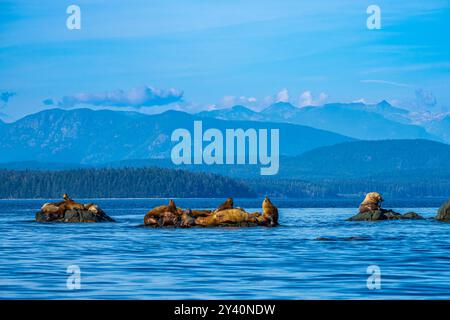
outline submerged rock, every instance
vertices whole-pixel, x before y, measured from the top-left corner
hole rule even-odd
[[[370,240],[370,238],[362,236],[352,236],[348,237],[318,237],[313,240],[317,241],[365,241]]]
[[[101,209],[95,204],[90,203],[88,204],[81,204],[74,201],[65,194],[64,197],[64,201],[56,203],[48,203],[43,205],[40,211],[36,213],[35,220],[38,222],[67,222],[71,223],[78,222],[114,222],[115,220],[110,217]]]
[[[437,215],[435,219],[440,221],[449,222],[450,220],[450,198],[449,198],[446,203],[442,204],[442,205],[439,209]]]

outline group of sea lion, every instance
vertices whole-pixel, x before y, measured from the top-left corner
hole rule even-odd
[[[144,224],[148,226],[162,227],[169,226],[187,228],[195,226],[207,227],[212,226],[251,226],[255,225],[272,226],[278,225],[278,210],[276,206],[275,207],[267,196],[262,203],[262,213],[257,212],[253,213],[248,213],[243,209],[238,207],[234,207],[233,199],[229,198],[214,210],[195,210],[178,208],[173,200],[170,200],[168,205],[159,206],[154,208],[147,213],[144,218]]]
[[[187,228],[197,226],[203,227],[218,226],[278,226],[278,209],[267,196],[262,203],[262,213],[258,212],[250,213],[239,207],[234,207],[233,199],[229,198],[214,210],[198,210],[184,209],[177,207],[174,201],[170,199],[169,204],[156,207],[149,211],[144,218],[145,226],[162,227],[169,226]],[[36,221],[43,222],[93,222],[114,221],[98,205],[91,203],[85,204],[77,203],[64,193],[62,202],[47,203],[42,206],[40,211],[36,213]],[[412,219],[424,219],[419,214],[412,212],[403,214],[381,208],[382,196],[376,192],[368,192],[360,205],[358,214],[348,219],[350,221],[366,221]],[[450,199],[441,206],[435,219],[441,221],[450,221]]]
[[[234,207],[233,199],[229,198],[215,210],[195,210],[178,208],[173,200],[170,200],[168,205],[159,206],[154,208],[147,213],[144,218],[144,224],[148,226],[161,227],[169,226],[187,228],[195,226],[251,226],[255,225],[272,226],[278,225],[278,209],[272,203],[267,196],[262,203],[262,212],[248,213],[243,209],[238,207]],[[42,206],[40,211],[36,213],[36,221],[43,222],[92,222],[115,221],[95,204],[83,204],[75,202],[66,194],[63,194],[63,201],[52,203],[47,203]]]
[[[36,220],[40,222],[92,222],[113,221],[115,220],[111,218],[97,205],[92,203],[84,204],[78,203],[73,200],[66,194],[62,195],[64,200],[56,203],[47,203],[42,206],[40,211],[36,213]]]

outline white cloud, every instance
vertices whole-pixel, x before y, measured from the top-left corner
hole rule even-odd
[[[133,88],[127,91],[121,90],[117,90],[99,93],[80,93],[69,96],[64,96],[57,104],[62,107],[73,107],[80,104],[83,104],[102,107],[108,106],[113,107],[129,107],[138,108],[152,106],[160,106],[182,101],[183,92],[177,90],[172,88],[167,90],[163,90],[148,86]],[[50,101],[52,99],[46,99],[46,101]]]
[[[309,106],[319,106],[324,104],[328,97],[328,95],[323,92],[320,93],[317,99],[314,99],[313,94],[308,90],[309,91],[304,91],[300,96],[299,101],[299,105],[300,107]]]
[[[224,108],[228,108],[237,105],[252,106],[256,106],[258,102],[258,99],[254,97],[240,96],[239,97],[233,96],[224,96],[221,100],[219,104],[221,106]]]
[[[276,100],[276,102],[289,102],[289,93],[287,89],[285,88],[283,89],[277,93]]]
[[[360,99],[353,100],[352,103],[360,103],[367,104],[366,100],[364,98],[360,98]]]

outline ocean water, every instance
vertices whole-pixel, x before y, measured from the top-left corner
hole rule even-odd
[[[273,200],[280,208],[280,227],[163,229],[142,227],[143,215],[153,206],[166,203],[166,199],[103,199],[94,201],[118,222],[97,224],[43,224],[34,222],[34,214],[46,200],[0,200],[0,298],[5,299],[328,299],[450,299],[450,223],[442,223],[428,219],[421,221],[348,222],[344,220],[356,213],[357,199],[337,201]],[[386,204],[400,212],[415,211],[428,218],[435,216],[437,208],[445,199],[427,201],[394,201]],[[214,207],[224,199],[177,199],[176,203],[181,207],[202,208]],[[66,285],[71,276],[66,269],[74,264],[80,268],[80,289],[71,289]],[[374,265],[380,269],[380,286],[369,290],[367,268]],[[253,211],[260,207],[260,201],[248,199],[235,199],[235,204]],[[329,239],[320,242],[319,237]]]

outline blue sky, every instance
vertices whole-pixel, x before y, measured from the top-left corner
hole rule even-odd
[[[0,113],[8,115],[10,120],[57,105],[65,107],[89,106],[93,107],[156,112],[169,108],[191,111],[229,106],[235,103],[243,103],[257,109],[278,100],[301,105],[356,101],[376,102],[385,99],[408,108],[437,112],[450,110],[450,44],[448,38],[448,20],[450,16],[450,1],[323,1],[275,0],[179,1],[168,0],[154,1],[68,1],[42,0],[38,1],[1,1],[0,6],[0,92],[15,93],[0,103]],[[66,7],[76,3],[81,9],[81,30],[67,30],[66,25]],[[381,7],[382,30],[366,29],[367,8],[371,3]],[[131,98],[142,95],[144,100],[136,101]],[[150,106],[154,101],[158,106]]]

